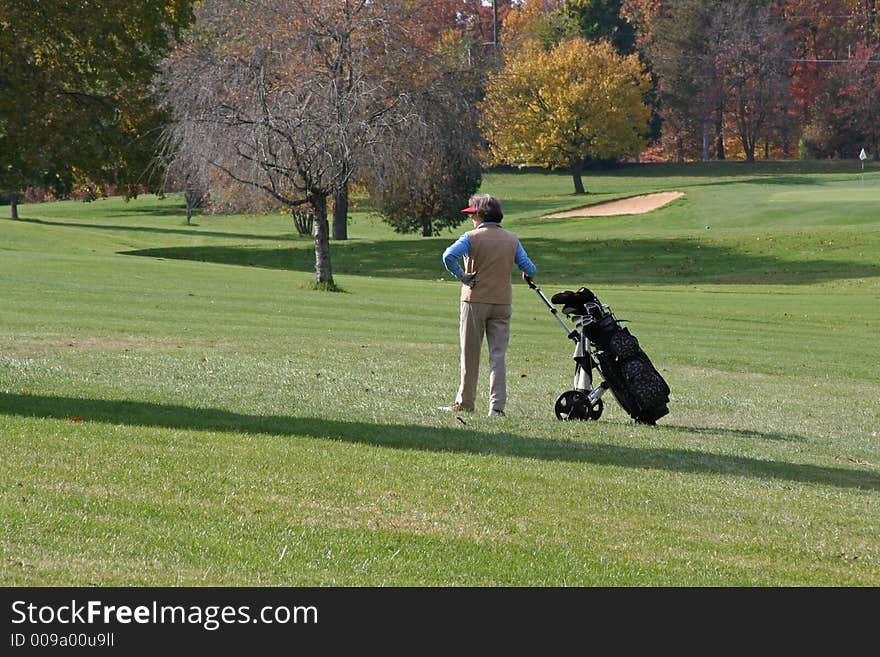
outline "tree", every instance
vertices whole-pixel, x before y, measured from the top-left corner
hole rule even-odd
[[[398,233],[420,232],[424,236],[436,235],[444,228],[458,226],[464,218],[460,211],[472,194],[479,188],[482,176],[478,152],[481,142],[474,106],[462,88],[462,79],[451,70],[445,76],[435,79],[429,87],[411,97],[411,113],[418,118],[394,141],[383,142],[376,150],[372,166],[368,167],[365,178],[372,205]]]
[[[82,2],[71,0],[44,0],[37,2],[7,2],[0,4],[0,154],[0,188],[14,201],[26,187],[36,186],[64,195],[84,181],[119,186],[125,195],[136,195],[138,186],[146,182],[159,183],[159,178],[148,182],[144,177],[154,153],[159,127],[164,119],[149,90],[158,61],[168,52],[176,35],[192,19],[191,0],[146,0],[136,3],[123,3],[113,0],[93,0],[85,12]]]
[[[812,122],[817,99],[824,93],[827,85],[830,62],[821,60],[834,60],[846,57],[849,45],[853,42],[852,31],[840,17],[850,14],[853,0],[785,0],[780,9],[780,15],[786,22],[785,38],[789,45],[792,60],[789,72],[791,93],[801,124],[807,125]]]
[[[751,0],[733,0],[720,7],[712,23],[712,31],[717,41],[716,68],[724,88],[724,95],[728,102],[728,115],[734,117],[740,142],[748,162],[754,162],[756,147],[760,137],[768,138],[768,131],[773,117],[786,114],[788,91],[787,63],[789,59],[786,40],[778,37],[782,32],[782,25],[767,7],[757,7]]]
[[[388,162],[370,168],[365,180],[371,185],[374,206],[400,231],[420,230],[428,236],[443,226],[460,223],[461,219],[457,214],[441,216],[446,202],[440,203],[436,191],[431,191],[441,180],[425,181],[425,170],[445,171],[445,183],[454,186],[440,194],[443,198],[460,196],[461,189],[470,187],[473,179],[472,156],[462,159],[463,153],[460,146],[451,148],[441,138],[430,145],[433,151],[423,151],[413,158],[406,149],[393,155],[393,164]],[[426,77],[421,83],[418,74],[409,78],[413,95],[425,94],[418,87],[428,87],[437,76],[436,61],[437,52],[455,42],[466,54],[466,79],[493,62],[496,53],[492,41],[495,37],[494,17],[485,3],[474,0],[443,0],[427,3],[416,0],[398,0],[400,27],[399,38],[422,57],[415,60],[394,62],[394,69],[405,76],[414,71]],[[332,192],[333,239],[346,239],[349,185],[347,181]],[[419,109],[429,111],[433,119],[448,123],[447,138],[459,127],[454,124],[462,118],[444,117],[441,113],[422,104]],[[503,19],[509,10],[510,0],[501,0],[494,4],[499,19]],[[427,139],[426,131],[416,127],[410,142]],[[446,171],[450,164],[465,167],[457,172]],[[410,197],[408,204],[400,205],[401,195]],[[375,186],[378,179],[384,179],[384,187],[380,189]],[[417,183],[421,184],[419,194],[411,195]],[[384,156],[390,155],[389,148],[380,149]],[[390,179],[391,171],[395,171],[400,178]],[[411,214],[401,214],[407,206]],[[419,120],[408,122],[417,127]],[[461,116],[470,116],[473,112],[467,111]],[[424,111],[420,115],[423,121],[427,115]],[[410,71],[403,71],[401,67],[411,67]],[[401,146],[406,140],[396,140]],[[417,109],[418,102],[409,106]],[[441,136],[434,130],[435,137]]]
[[[852,56],[846,64],[837,69],[830,87],[833,98],[833,108],[826,119],[834,138],[833,144],[836,154],[843,157],[854,157],[864,146],[877,160],[880,152],[880,128],[877,124],[877,118],[880,113],[880,61],[880,46],[862,42],[856,46]]]
[[[499,22],[503,22],[511,8],[511,0],[497,0],[491,3],[475,0],[434,0],[427,2],[420,0],[402,0],[409,18],[408,23],[414,27],[418,33],[418,40],[428,52],[450,32],[457,32],[471,44],[471,63],[474,64],[475,55],[483,53],[491,56],[495,30],[494,24],[496,11]]]
[[[546,50],[554,48],[564,39],[574,36],[573,26],[563,10],[565,5],[564,0],[526,0],[512,9],[503,24],[502,42],[506,51],[516,50],[523,46],[538,43]]]
[[[574,24],[580,36],[592,41],[603,39],[607,40],[622,54],[630,54],[636,51],[636,37],[635,26],[622,11],[623,0],[566,0],[564,4],[564,13]]]
[[[164,169],[165,179],[164,188],[182,190],[186,206],[186,224],[191,224],[194,210],[204,207],[209,198],[210,190],[210,170],[207,162],[190,151],[184,151],[167,158],[167,164],[159,158],[159,166]]]
[[[579,35],[589,41],[607,40],[622,54],[630,54],[635,51],[636,39],[635,25],[623,10],[624,0],[525,0],[510,11],[504,23],[504,43],[506,48],[514,48],[527,41],[538,41],[547,49],[553,48],[563,40]]]
[[[653,20],[652,39],[647,48],[654,71],[658,77],[658,92],[665,139],[673,142],[680,155],[684,155],[689,144],[700,143],[702,160],[709,160],[712,125],[715,125],[716,157],[723,159],[723,141],[722,134],[724,98],[716,64],[717,46],[711,27],[721,0],[671,0],[662,4]]]
[[[584,193],[582,170],[586,158],[623,158],[637,155],[642,147],[651,112],[642,97],[650,89],[650,81],[636,55],[620,56],[608,42],[591,43],[580,37],[565,41],[551,51],[545,51],[538,45],[526,46],[507,56],[502,70],[490,78],[482,108],[484,133],[490,144],[492,154],[498,161],[514,164],[537,164],[553,168],[570,167],[576,193]]]
[[[785,0],[782,11],[790,27],[787,33],[795,60],[791,69],[791,90],[802,128],[801,155],[808,157],[851,156],[854,148],[858,151],[870,130],[863,132],[843,117],[860,115],[851,102],[869,99],[875,64],[870,64],[862,71],[865,77],[854,85],[847,71],[860,68],[859,62],[867,49],[879,45],[877,3],[873,0]],[[858,99],[848,97],[847,88],[862,94]]]
[[[411,38],[421,55],[407,85],[411,90],[400,104],[401,112],[409,117],[405,126],[377,145],[362,178],[373,208],[399,233],[420,232],[424,236],[431,236],[461,223],[465,218],[459,211],[479,186],[482,176],[479,152],[484,144],[477,121],[476,100],[482,92],[486,61],[472,58],[474,41],[466,29],[449,29],[434,38],[432,24],[420,20],[412,22]]]
[[[333,289],[327,213],[328,198],[361,169],[372,145],[406,119],[397,110],[401,92],[392,62],[405,60],[395,4],[364,0],[338,0],[334,2],[270,0],[210,0],[200,5],[194,30],[164,67],[163,98],[175,119],[168,132],[168,148],[202,158],[234,181],[258,188],[289,208],[307,205],[314,211],[315,286]]]
[[[866,44],[880,45],[880,13],[878,10],[877,0],[849,0],[853,6],[853,12],[857,30],[861,33],[861,41]]]
[[[565,0],[563,13],[573,28],[575,34],[592,41],[607,39],[621,55],[637,53],[647,72],[651,75],[652,85],[651,90],[644,96],[651,109],[650,127],[646,137],[651,140],[656,140],[660,135],[661,120],[659,115],[656,88],[656,78],[651,70],[651,65],[637,32],[637,22],[640,18],[647,25],[646,14],[652,7],[628,0]]]

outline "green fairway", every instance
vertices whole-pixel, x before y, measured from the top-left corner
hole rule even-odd
[[[458,286],[442,268],[441,253],[467,226],[438,237],[401,236],[361,208],[353,213],[347,241],[330,243],[334,277],[344,293],[313,292],[314,246],[283,216],[199,216],[187,226],[179,196],[21,205],[21,221],[0,218],[0,585],[476,586],[880,586],[880,168],[848,162],[729,163],[631,166],[585,177],[588,196],[574,196],[569,176],[522,171],[486,173],[482,190],[503,199],[506,226],[518,234],[539,271],[535,280],[547,294],[588,285],[629,326],[671,387],[670,414],[653,427],[635,424],[608,394],[600,421],[561,423],[553,416],[554,399],[572,386],[571,342],[534,293],[516,280],[506,419],[486,418],[487,372],[481,373],[477,413],[456,416],[436,409],[453,401],[458,382]],[[685,197],[647,215],[543,220],[550,212],[656,191],[684,191]]]

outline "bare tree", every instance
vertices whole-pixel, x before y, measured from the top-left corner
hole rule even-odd
[[[232,180],[258,188],[289,208],[308,205],[314,213],[315,285],[334,288],[329,246],[328,197],[345,186],[374,144],[403,121],[397,107],[402,94],[392,61],[398,55],[400,40],[393,3],[367,0],[207,0],[198,7],[195,27],[163,68],[162,83],[164,103],[175,116],[167,136],[169,147],[191,159],[200,158]]]

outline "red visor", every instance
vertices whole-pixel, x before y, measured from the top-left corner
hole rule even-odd
[[[478,212],[477,209],[472,206],[467,207],[461,210],[462,213],[472,214],[476,214]]]

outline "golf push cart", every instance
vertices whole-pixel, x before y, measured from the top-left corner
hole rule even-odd
[[[582,287],[576,291],[565,290],[556,294],[549,300],[531,278],[526,278],[529,287],[537,293],[575,344],[573,358],[575,365],[573,389],[560,394],[555,404],[555,415],[561,420],[599,420],[604,408],[602,397],[609,388],[623,409],[638,423],[653,424],[668,413],[669,387],[640,346],[635,336],[613,314],[589,289]],[[560,316],[554,305],[562,305],[562,312],[575,323],[573,331]],[[593,387],[593,370],[598,370],[604,379],[597,387]]]

